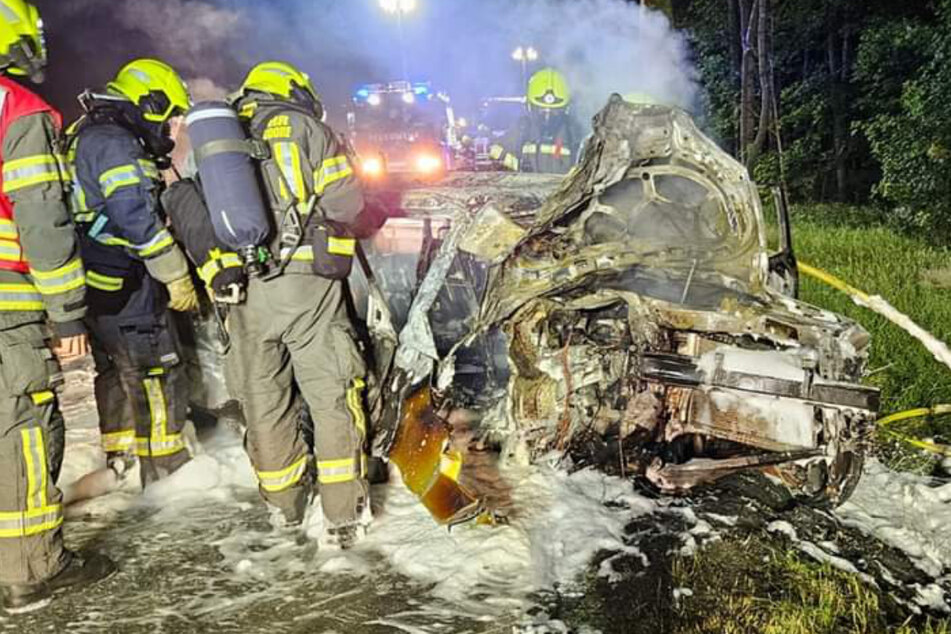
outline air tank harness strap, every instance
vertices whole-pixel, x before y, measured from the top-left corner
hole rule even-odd
[[[313,194],[308,200],[304,209],[300,209],[301,201],[293,194],[294,190],[290,185],[282,169],[278,166],[276,170],[277,174],[287,191],[291,193],[291,199],[283,211],[279,225],[281,257],[275,267],[263,277],[266,281],[282,275],[297,249],[302,243],[306,226],[309,221],[317,201],[317,195]],[[262,161],[271,158],[270,146],[263,139],[264,133],[270,121],[270,116],[251,128],[251,140],[246,142],[261,150],[258,154],[251,153],[252,158]],[[270,188],[270,183],[269,179],[264,179],[266,186]],[[272,193],[275,200],[280,198]]]
[[[311,196],[303,210],[298,209],[301,201],[292,195],[291,200],[283,211],[279,226],[281,252],[287,254],[282,256],[275,267],[264,276],[265,280],[273,279],[283,274],[293,255],[303,240],[305,227],[317,202],[316,194]],[[207,153],[200,155],[196,152],[196,159],[223,152],[245,152],[258,161],[264,161],[271,158],[270,146],[263,139],[265,129],[270,121],[269,116],[256,125],[252,125],[250,131],[251,138],[245,141],[221,140],[210,142],[200,149]],[[294,192],[279,166],[276,171],[287,191]],[[264,182],[269,188],[270,182],[265,177]],[[280,199],[274,195],[275,200]],[[306,217],[301,219],[302,214]]]
[[[270,158],[270,152],[267,143],[255,140],[220,139],[211,141],[194,150],[196,163],[215,155],[225,153],[243,153],[247,154],[252,158],[261,161]]]
[[[310,220],[317,202],[317,194],[312,194],[306,203],[306,207],[302,210],[298,208],[299,200],[291,193],[291,199],[283,212],[279,228],[280,234],[280,241],[281,257],[277,265],[264,277],[265,281],[281,276],[303,241],[306,227]],[[293,192],[282,170],[278,167],[277,172],[288,191]]]

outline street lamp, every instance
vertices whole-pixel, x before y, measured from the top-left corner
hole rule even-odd
[[[403,26],[403,18],[404,14],[414,11],[417,7],[417,0],[379,0],[380,7],[388,13],[394,13],[397,15],[399,35],[399,42],[403,74],[403,79],[409,81]]]
[[[537,50],[531,46],[523,46],[519,45],[512,53],[512,59],[516,61],[520,62],[522,71],[522,81],[523,85],[527,83],[527,66],[529,62],[534,62],[539,58],[539,54]]]
[[[386,12],[393,13],[397,13],[402,12],[407,13],[416,9],[417,4],[417,0],[380,0],[380,5]]]

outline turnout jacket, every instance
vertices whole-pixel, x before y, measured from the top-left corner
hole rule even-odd
[[[498,142],[490,146],[490,158],[501,163],[506,170],[539,173],[567,174],[577,160],[578,138],[569,116],[560,115],[546,122],[542,116],[527,116],[520,119],[517,127],[510,131]]]
[[[165,284],[188,275],[188,265],[167,226],[158,198],[163,184],[158,168],[134,133],[118,123],[107,121],[85,123],[81,121],[70,130],[75,135],[70,144],[68,156],[73,178],[72,209],[79,230],[89,286],[102,292],[118,292],[144,274],[142,265],[153,278]]]
[[[262,163],[261,169],[269,205],[274,215],[274,226],[278,227],[288,206],[295,204],[302,213],[302,221],[306,223],[307,202],[315,195],[317,200],[312,212],[349,228],[355,224],[364,208],[363,191],[344,148],[331,128],[320,121],[317,116],[288,101],[254,93],[241,99],[235,104],[242,119],[249,127],[252,137],[268,144],[270,157]],[[286,273],[311,273],[314,254],[312,247],[306,242],[294,251]],[[279,232],[275,231],[271,246],[272,253],[282,256]]]
[[[0,77],[0,159],[2,163],[2,191],[0,195],[0,329],[43,320],[47,315],[59,337],[84,334],[83,318],[85,314],[85,275],[65,198],[66,173],[57,149],[61,115],[38,96],[9,78]]]

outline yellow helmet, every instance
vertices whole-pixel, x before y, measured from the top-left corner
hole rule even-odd
[[[119,71],[114,80],[107,85],[108,90],[128,98],[142,110],[144,118],[149,121],[163,123],[173,116],[184,113],[191,105],[191,99],[186,84],[175,70],[164,62],[153,59],[137,59],[127,64]]]
[[[631,92],[623,95],[623,100],[634,105],[665,105],[662,101],[650,94],[645,92]]]
[[[551,109],[564,108],[570,103],[571,93],[566,80],[562,74],[552,68],[545,68],[533,74],[528,83],[527,97],[529,104],[540,108]]]
[[[43,31],[43,25],[37,8],[25,0],[0,0],[0,67],[15,75],[26,75],[38,83],[43,79],[42,71],[46,64],[47,55]]]
[[[261,92],[289,99],[293,97],[296,89],[304,91],[312,100],[319,101],[319,97],[308,75],[288,63],[275,61],[259,63],[250,70],[241,87],[240,92],[245,95],[251,91]]]

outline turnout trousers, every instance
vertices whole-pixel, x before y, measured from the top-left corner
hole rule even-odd
[[[148,275],[143,275],[133,284],[126,284],[121,291],[112,292],[90,288],[88,298],[90,309],[89,323],[96,369],[95,390],[104,450],[108,457],[135,454],[140,459],[143,486],[171,473],[190,460],[182,432],[186,420],[188,385],[177,336],[167,306],[168,297],[163,286]],[[116,293],[125,294],[119,302]]]
[[[0,585],[34,584],[56,576],[68,562],[63,545],[61,530],[63,520],[62,495],[55,485],[62,462],[65,437],[64,424],[53,389],[62,380],[59,366],[46,342],[47,336],[45,325],[34,323],[0,329]]]
[[[365,368],[345,306],[344,283],[306,274],[285,274],[271,281],[251,279],[245,304],[234,307],[227,321],[232,343],[225,362],[230,391],[241,400],[248,426],[245,445],[259,480],[260,492],[266,501],[280,509],[289,522],[301,521],[312,493],[315,469],[324,515],[331,527],[357,522],[369,500],[366,476],[366,421],[362,404]],[[314,462],[305,435],[302,408],[306,402],[314,425]]]

